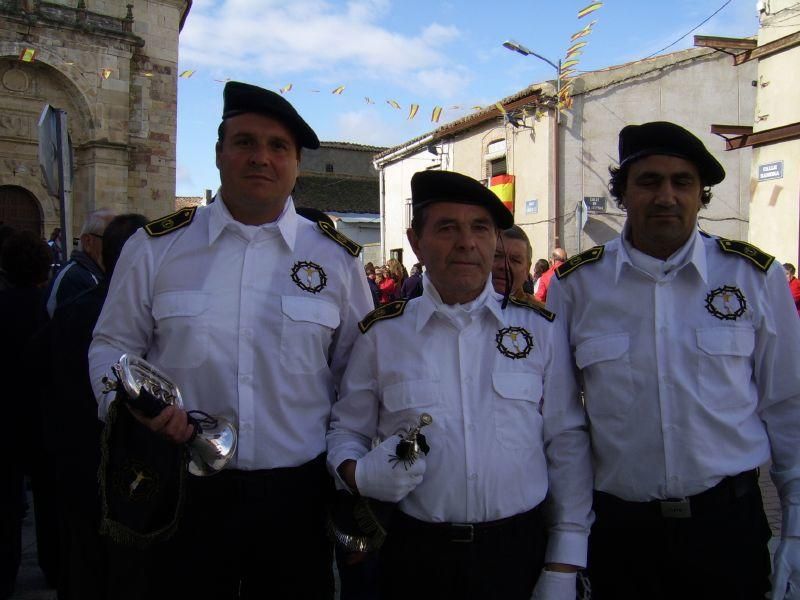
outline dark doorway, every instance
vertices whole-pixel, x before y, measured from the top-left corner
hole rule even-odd
[[[0,187],[0,223],[16,228],[14,229],[31,231],[42,236],[42,219],[39,204],[35,196],[25,189],[18,186],[7,185]]]

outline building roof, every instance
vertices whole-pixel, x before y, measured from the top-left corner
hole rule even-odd
[[[313,208],[326,212],[347,213],[365,213],[380,214],[379,187],[379,181],[377,177],[370,178],[328,174],[306,173],[301,173],[297,181],[296,187],[292,195],[296,206],[301,206]]]
[[[698,59],[714,53],[714,49],[704,48],[693,48],[630,62],[584,73],[574,79],[572,97],[618,83],[686,61]],[[393,147],[386,149],[375,157],[375,162],[387,162],[386,158],[406,148],[410,149],[424,140],[433,142],[471,128],[501,116],[500,110],[494,104],[471,114]],[[498,101],[507,112],[524,107],[539,106],[552,106],[553,81],[536,83],[512,95]]]
[[[196,206],[201,206],[205,204],[205,198],[202,196],[195,197],[193,196],[176,196],[175,201],[175,210],[180,210],[184,208]]]
[[[377,153],[386,150],[386,147],[382,146],[374,146],[348,142],[334,141],[320,141],[320,148],[333,148],[350,150],[368,152]]]

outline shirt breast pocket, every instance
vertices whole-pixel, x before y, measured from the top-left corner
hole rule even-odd
[[[419,424],[419,418],[422,413],[429,413],[433,418],[433,423],[423,429],[424,434],[436,429],[443,429],[446,416],[443,404],[443,398],[439,386],[435,381],[425,380],[410,380],[387,385],[383,388],[381,396],[382,405],[381,418],[381,429],[390,435],[401,430],[406,432],[409,428]]]
[[[328,353],[334,332],[340,323],[340,315],[336,305],[321,299],[298,296],[282,296],[281,364],[289,372],[295,374],[315,373],[328,366]]]
[[[577,346],[575,353],[576,366],[581,370],[586,401],[586,409],[590,417],[614,415],[623,418],[626,410],[633,401],[633,381],[629,350],[630,342],[628,334],[621,333],[603,336],[587,340]]]
[[[501,445],[510,449],[530,449],[542,444],[540,403],[542,396],[542,379],[527,373],[493,373],[492,378],[494,394],[493,405],[496,438]]]
[[[153,300],[152,314],[155,321],[155,346],[157,350],[157,365],[169,368],[194,368],[199,366],[207,359],[209,342],[209,329],[206,314],[209,304],[209,296],[206,292],[184,291],[180,292],[166,292],[156,295]]]
[[[755,335],[752,329],[745,327],[714,327],[696,330],[697,346],[699,350],[697,367],[699,396],[704,405],[716,409],[731,408],[748,404],[752,395],[747,393],[752,377],[752,356],[755,345]],[[730,393],[731,389],[737,390],[741,393]]]

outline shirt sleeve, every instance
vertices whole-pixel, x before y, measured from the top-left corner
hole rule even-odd
[[[349,359],[353,344],[360,334],[358,323],[369,312],[374,308],[371,293],[361,266],[357,259],[352,259],[348,264],[343,275],[344,279],[344,291],[340,313],[340,324],[335,334],[332,346],[330,366],[335,386],[339,389],[341,379]]]
[[[93,390],[98,403],[98,418],[105,420],[113,394],[103,394],[103,377],[111,373],[111,366],[118,361],[122,354],[129,353],[144,357],[152,339],[154,326],[152,314],[152,288],[151,281],[154,270],[151,248],[145,232],[141,229],[125,243],[111,280],[108,294],[93,334],[93,338],[89,351],[89,371]]]
[[[775,263],[767,273],[766,292],[761,321],[757,324],[754,358],[754,374],[759,396],[759,415],[766,425],[771,447],[772,461],[771,475],[780,496],[783,513],[782,536],[800,536],[800,371],[797,367],[797,358],[800,354],[800,323],[790,294],[787,294],[785,276],[781,267]]]
[[[378,375],[375,345],[370,335],[360,335],[353,346],[350,360],[341,382],[340,394],[332,409],[331,421],[327,435],[327,458],[329,469],[338,480],[336,468],[347,459],[357,460],[369,452],[373,439],[377,434],[377,427],[379,415],[379,393],[377,379]]]
[[[591,509],[593,496],[593,481],[590,444],[585,413],[580,399],[566,333],[564,319],[558,313],[552,327],[549,361],[544,370],[543,400],[542,411],[544,425],[544,446],[548,467],[549,490],[545,505],[549,534],[545,562],[556,562],[582,566],[586,565],[588,538],[593,516]]]

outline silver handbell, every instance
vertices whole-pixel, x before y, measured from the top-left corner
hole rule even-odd
[[[167,375],[142,358],[131,354],[123,354],[112,367],[114,378],[104,377],[105,393],[122,388],[129,397],[135,400],[142,398],[142,390],[155,400],[152,410],[153,416],[168,405],[183,409],[183,403],[179,388]],[[192,439],[187,443],[189,450],[188,470],[192,475],[203,476],[212,475],[222,470],[235,454],[238,436],[235,426],[228,420],[222,417],[209,417],[208,420],[191,418],[196,428]]]
[[[421,432],[422,428],[432,423],[433,419],[431,415],[427,413],[421,413],[418,424],[412,427],[406,432],[399,432],[400,440],[396,448],[395,455],[389,458],[395,467],[398,463],[402,463],[407,470],[410,465],[415,463],[418,458],[420,453],[427,455],[430,450],[426,438]]]

